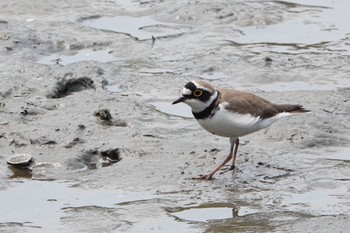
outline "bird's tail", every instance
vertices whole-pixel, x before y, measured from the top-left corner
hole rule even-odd
[[[304,107],[300,105],[286,104],[282,104],[280,105],[275,105],[275,107],[280,113],[287,112],[291,114],[297,114],[310,112],[311,111],[304,108]]]

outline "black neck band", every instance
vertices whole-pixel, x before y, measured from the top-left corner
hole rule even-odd
[[[203,110],[203,111],[196,113],[192,111],[193,114],[196,119],[204,119],[208,118],[211,114],[214,108],[215,108],[216,102],[220,95],[220,94],[217,90],[217,96],[208,107]]]

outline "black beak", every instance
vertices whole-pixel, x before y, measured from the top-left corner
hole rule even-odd
[[[184,101],[187,99],[184,97],[180,97],[180,98],[172,103],[172,104],[176,104]]]

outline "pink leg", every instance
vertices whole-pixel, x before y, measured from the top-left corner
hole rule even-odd
[[[231,164],[230,170],[234,170],[235,168],[235,163],[238,149],[239,145],[239,138],[237,138],[235,142],[235,147],[233,159],[232,166]]]
[[[228,162],[232,159],[232,158],[234,155],[233,164],[230,169],[232,168],[232,169],[234,168],[234,164],[236,159],[237,150],[238,150],[239,139],[237,138],[235,141],[231,140],[231,146],[229,155],[226,158],[223,162],[222,164],[221,164],[214,170],[209,174],[207,175],[201,175],[197,178],[194,179],[204,179],[208,180],[211,179],[214,174],[219,170]],[[235,148],[234,152],[233,154],[233,149],[236,141],[237,144]]]

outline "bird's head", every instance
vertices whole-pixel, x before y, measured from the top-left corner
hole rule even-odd
[[[187,83],[184,87],[182,91],[182,97],[181,97],[172,103],[172,104],[176,104],[182,102],[183,102],[191,107],[193,112],[200,112],[207,108],[216,98],[218,94],[216,90],[208,83],[203,81],[192,81]]]

